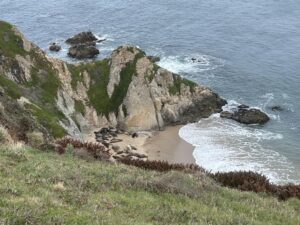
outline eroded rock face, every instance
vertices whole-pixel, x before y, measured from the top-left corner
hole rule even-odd
[[[226,102],[215,93],[208,88],[189,81],[158,66],[139,48],[132,46],[123,46],[116,49],[108,59],[78,65],[68,64],[60,60],[47,57],[43,51],[29,42],[20,35],[23,45],[21,50],[13,54],[1,53],[0,73],[4,75],[5,79],[2,84],[3,94],[14,101],[22,95],[30,101],[23,106],[25,111],[29,111],[36,122],[53,133],[53,137],[60,137],[66,134],[77,137],[81,136],[103,126],[113,125],[128,131],[133,131],[157,129],[162,129],[169,124],[180,124],[198,120],[203,117],[207,117],[216,112],[220,112],[222,107]],[[73,38],[70,43],[75,44],[72,55],[77,58],[94,57],[98,52],[94,44],[82,47],[82,42],[92,42],[96,39],[89,34],[81,34]],[[14,82],[9,86],[3,86],[4,82]],[[11,69],[12,61],[16,59],[16,65]],[[47,118],[37,118],[47,112]],[[16,35],[20,34],[16,30]],[[19,46],[19,42],[14,44]]]
[[[252,108],[239,108],[237,111],[233,112],[223,111],[220,115],[222,118],[231,119],[244,124],[264,124],[269,121],[270,118],[269,118],[267,114],[263,112],[258,109]]]

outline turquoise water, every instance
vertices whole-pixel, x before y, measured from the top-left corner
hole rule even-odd
[[[140,46],[149,54],[157,55],[162,58],[160,65],[202,84],[207,85],[230,101],[230,105],[242,103],[261,108],[270,115],[271,121],[264,126],[245,126],[229,121],[221,120],[217,114],[208,119],[184,127],[180,132],[181,136],[196,146],[194,156],[199,164],[213,171],[225,171],[243,169],[252,169],[266,174],[272,181],[277,183],[300,182],[300,36],[300,3],[295,0],[270,0],[260,1],[214,0],[210,1],[192,0],[183,2],[178,0],[122,1],[87,0],[83,2],[78,0],[55,0],[46,2],[35,0],[6,0],[0,2],[0,18],[16,24],[26,35],[31,40],[46,50],[49,44],[54,41],[62,42],[68,37],[80,31],[91,30],[100,36],[106,37],[107,41],[99,45],[101,53],[100,58],[107,56],[113,49],[122,44],[129,43]],[[281,112],[272,112],[269,108],[274,105],[280,105],[285,109]],[[68,60],[66,56],[66,45],[64,51],[54,56]],[[196,64],[191,61],[192,56],[200,60]]]

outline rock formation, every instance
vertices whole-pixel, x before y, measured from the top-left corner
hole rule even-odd
[[[84,44],[96,42],[98,40],[95,35],[91,32],[82,32],[66,40],[66,43],[71,45]]]
[[[78,44],[69,48],[69,50],[68,55],[73,58],[80,59],[86,59],[93,58],[99,54],[100,52],[94,45],[84,44]]]
[[[270,118],[269,118],[267,114],[258,109],[254,108],[250,108],[250,107],[245,105],[241,105],[237,107],[239,108],[233,112],[225,111],[221,112],[220,116],[223,118],[230,119],[232,119],[238,122],[245,124],[264,124],[269,121]]]
[[[25,39],[23,35],[13,26],[4,22],[0,22],[0,90],[3,95],[0,99],[3,111],[0,115],[0,121],[12,130],[19,130],[26,140],[25,132],[37,130],[44,133],[45,137],[50,139],[70,135],[74,137],[80,137],[98,128],[111,125],[127,131],[162,129],[167,125],[174,124],[182,124],[194,121],[220,111],[222,107],[226,102],[215,93],[206,87],[195,83],[170,72],[160,67],[151,61],[141,49],[131,46],[122,46],[112,52],[111,56],[106,59],[89,63],[69,64],[60,60],[48,57],[42,50]],[[17,124],[9,120],[9,117],[4,115],[9,115],[15,110],[19,118]],[[77,43],[74,39],[71,43]]]
[[[50,52],[51,51],[58,52],[61,50],[61,46],[60,45],[56,43],[52,43],[49,47]]]

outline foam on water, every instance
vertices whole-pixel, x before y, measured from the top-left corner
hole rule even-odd
[[[213,56],[197,54],[194,54],[187,57],[188,56],[163,56],[158,64],[162,67],[174,73],[194,74],[197,73],[210,70],[213,70],[220,66],[223,66],[224,64],[223,60],[213,57]],[[192,58],[196,59],[193,62]]]
[[[274,183],[296,183],[300,181],[300,177],[296,177],[294,173],[295,169],[292,163],[284,156],[280,154],[273,149],[263,144],[266,142],[271,142],[274,144],[284,138],[281,134],[267,131],[262,129],[258,126],[246,126],[230,120],[220,118],[220,114],[215,114],[208,118],[200,120],[198,123],[186,125],[179,132],[180,137],[192,144],[196,147],[194,153],[197,164],[212,172],[216,172],[220,171],[224,172],[241,170],[246,171],[256,171],[265,175]],[[230,101],[227,109],[233,107],[237,103],[234,101]]]

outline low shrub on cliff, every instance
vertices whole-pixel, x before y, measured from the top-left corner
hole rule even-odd
[[[270,184],[268,179],[264,176],[260,174],[251,171],[247,172],[243,171],[238,171],[240,172],[233,172],[221,173],[211,174],[210,176],[218,182],[224,186],[234,188],[236,188],[243,191],[264,192],[268,192],[270,189]]]
[[[185,171],[190,171],[188,172],[195,171],[199,171],[204,172],[205,170],[197,165],[193,164],[171,164],[165,161],[151,161],[133,160],[128,158],[124,158],[119,160],[122,163],[128,165],[130,165],[149,170],[153,170],[161,172],[172,171],[170,170]]]
[[[108,160],[110,157],[109,150],[103,145],[99,143],[83,142],[83,141],[70,138],[67,137],[56,141],[57,146],[56,149],[59,154],[63,154],[67,152],[68,148],[71,146],[74,148],[78,149],[82,149],[84,150],[91,155],[96,159],[103,160]]]

